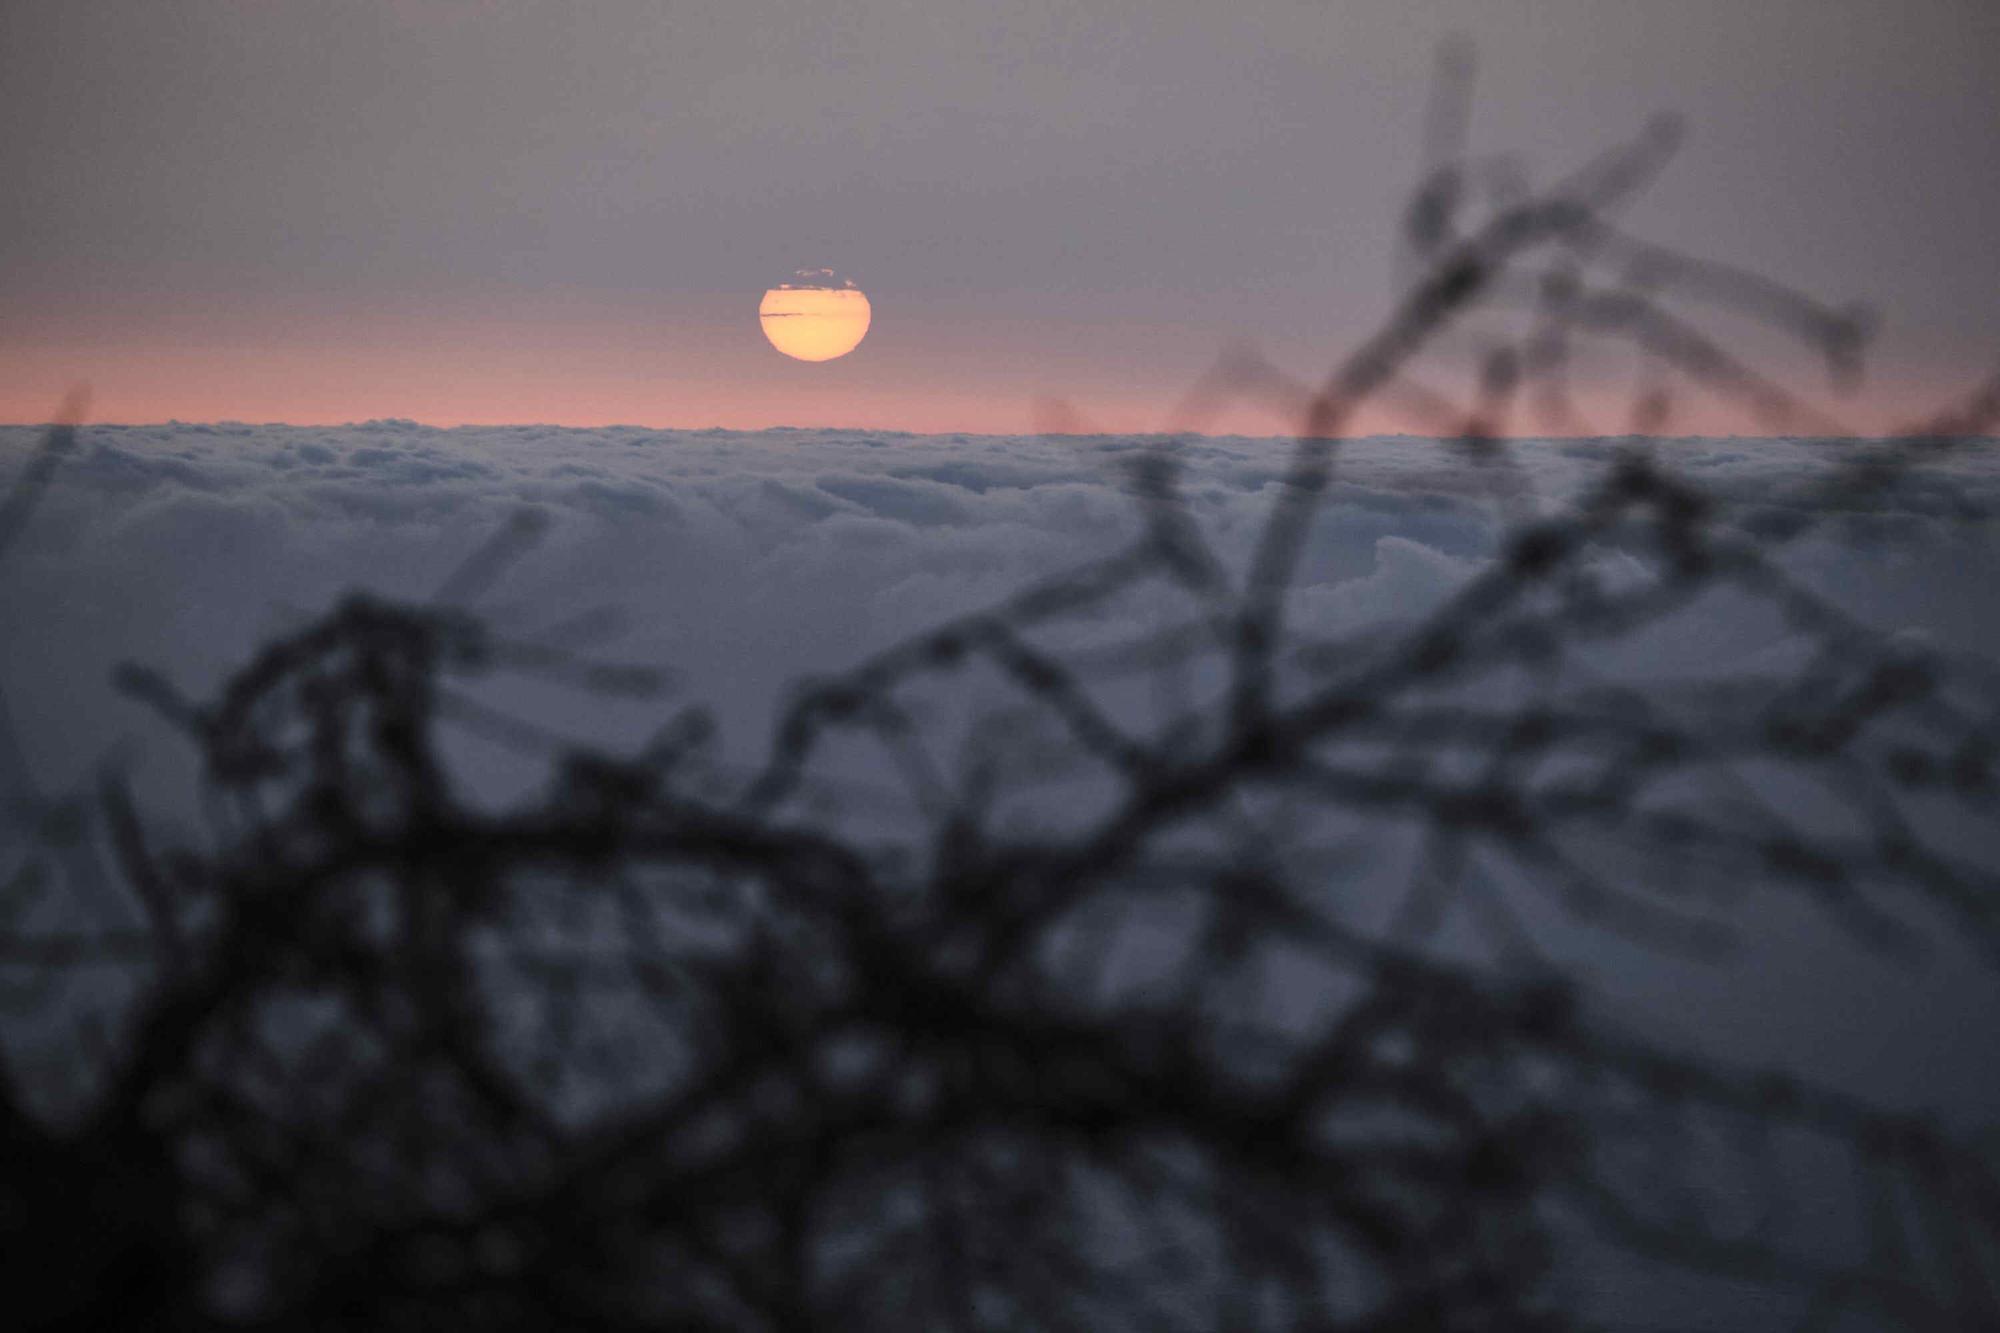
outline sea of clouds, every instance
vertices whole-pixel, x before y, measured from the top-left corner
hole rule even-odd
[[[443,429],[389,421],[325,428],[228,424],[85,427],[0,567],[1,777],[9,796],[76,789],[109,762],[129,770],[156,805],[170,809],[190,781],[186,748],[167,726],[110,686],[118,662],[154,666],[192,698],[208,697],[268,637],[303,624],[351,590],[425,600],[524,510],[542,519],[541,538],[473,601],[501,633],[671,671],[669,697],[627,702],[528,681],[496,696],[507,708],[554,733],[616,748],[636,746],[671,709],[698,702],[714,710],[724,752],[747,764],[762,751],[772,710],[801,678],[837,670],[904,636],[998,600],[1028,581],[1112,553],[1140,527],[1135,465],[1150,452],[1171,452],[1189,508],[1224,560],[1240,562],[1280,486],[1291,447],[1282,439],[920,436],[843,431],[696,432],[532,426]],[[1492,471],[1448,446],[1398,437],[1346,444],[1303,561],[1293,614],[1301,632],[1330,634],[1421,615],[1488,562],[1506,529]],[[1991,612],[2000,563],[1997,525],[1945,516],[1961,500],[1991,510],[2000,497],[2000,449],[1960,451],[1938,472],[1818,528],[1785,557],[1792,572],[1879,628],[2000,660],[2000,619]],[[1913,1040],[1896,1023],[1961,1003],[1964,971],[1931,969],[1917,976],[1868,962],[1829,990],[1818,935],[1690,1013],[1741,1027],[1744,1012],[1785,1013],[1805,1059],[1904,1069],[1917,1096],[1963,1082],[1949,1073],[1963,1035],[1934,1024]],[[1809,441],[1683,439],[1648,446],[1679,473],[1734,506],[1785,503],[1843,448]],[[1783,662],[1796,645],[1770,614],[1720,597],[1647,644],[1643,669],[1659,676]],[[1517,503],[1550,510],[1590,484],[1628,443],[1566,440],[1512,446]],[[474,780],[503,795],[536,779],[539,759],[477,746],[463,752]],[[0,489],[9,486],[39,445],[39,431],[0,428]],[[1791,1054],[1788,1038],[1752,1035],[1744,1048],[1759,1056]]]
[[[626,702],[533,683],[501,696],[506,706],[552,733],[614,747],[637,745],[667,710],[697,701],[714,710],[724,751],[747,764],[761,751],[772,710],[801,678],[837,670],[906,635],[997,601],[1023,584],[1111,553],[1140,530],[1137,463],[1162,450],[1176,461],[1187,507],[1222,557],[1239,566],[1281,485],[1291,446],[1282,439],[916,436],[848,431],[699,432],[530,426],[442,429],[385,421],[324,428],[229,424],[85,427],[0,567],[0,787],[13,810],[31,793],[77,789],[108,763],[129,770],[160,809],[186,797],[188,752],[167,726],[110,686],[118,662],[154,666],[194,699],[210,696],[262,641],[305,622],[353,589],[414,601],[434,597],[471,556],[526,511],[539,517],[541,538],[472,601],[503,634],[671,671],[668,698]],[[1682,969],[1605,944],[1587,959],[1603,1011],[1669,1039],[1835,1079],[1906,1104],[1944,1106],[1980,1122],[2000,1111],[1979,1017],[2000,1001],[1990,972],[1945,950],[1913,967],[1856,951],[1804,909],[1764,905],[1761,946],[1733,970]],[[1408,438],[1347,443],[1302,561],[1293,613],[1300,632],[1331,635],[1422,615],[1491,559],[1508,525],[1491,470],[1448,446]],[[2000,450],[1981,445],[1817,528],[1785,555],[1790,571],[1872,626],[2000,660],[2000,527],[1949,511],[2000,504]],[[1847,447],[1799,440],[1679,440],[1648,445],[1659,458],[1731,507],[1785,504]],[[1722,596],[1647,645],[1642,669],[1659,677],[1781,662],[1798,647],[1774,617]],[[1592,483],[1630,442],[1564,441],[1512,445],[1513,511],[1554,509]],[[462,752],[475,781],[502,795],[535,779],[534,761],[476,748]],[[13,484],[40,444],[39,430],[0,427],[0,494]]]
[[[1112,552],[1138,528],[1133,465],[1149,450],[1171,449],[1191,511],[1225,557],[1241,555],[1279,486],[1290,448],[1284,440],[917,436],[841,431],[695,432],[531,426],[440,429],[390,421],[326,428],[230,424],[87,427],[0,570],[0,621],[9,627],[0,675],[25,763],[55,786],[74,781],[119,740],[144,740],[148,720],[108,688],[113,665],[129,659],[158,668],[196,697],[213,689],[264,638],[299,624],[352,588],[421,601],[524,508],[544,520],[543,539],[476,603],[507,633],[562,637],[577,617],[599,611],[584,647],[601,656],[671,667],[679,696],[713,706],[732,750],[753,753],[771,707],[799,677],[835,670],[906,634],[997,600],[1026,581]],[[1495,476],[1452,450],[1424,441],[1385,438],[1346,445],[1303,566],[1297,608],[1305,630],[1328,632],[1420,614],[1490,558],[1503,527],[1490,493]],[[1799,545],[1791,567],[1870,622],[2000,657],[2000,620],[1988,612],[2000,552],[1992,525],[1943,522],[1921,486]],[[1779,500],[1822,465],[1828,447],[1803,441],[1663,441],[1654,447],[1681,474],[1737,502]],[[1516,468],[1544,509],[1587,485],[1622,445],[1585,440],[1515,445]],[[1659,668],[1778,650],[1771,625],[1718,613],[1711,631],[1663,645]],[[1980,449],[1951,462],[1950,486],[1975,502],[2000,496],[2000,460]],[[0,487],[10,483],[40,439],[32,428],[0,428]],[[549,703],[552,723],[597,739],[598,702]]]

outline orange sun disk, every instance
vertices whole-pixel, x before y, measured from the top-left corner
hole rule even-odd
[[[857,289],[777,287],[766,292],[758,309],[763,333],[778,351],[796,359],[815,362],[830,360],[849,353],[862,341],[870,326],[872,311],[867,296]]]

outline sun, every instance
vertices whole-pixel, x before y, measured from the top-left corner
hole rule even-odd
[[[869,330],[873,311],[866,295],[851,281],[840,278],[831,269],[801,269],[789,280],[765,292],[758,312],[764,335],[777,350],[792,358],[813,362],[832,360],[853,351]]]

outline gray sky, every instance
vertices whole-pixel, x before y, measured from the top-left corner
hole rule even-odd
[[[92,382],[101,417],[625,421],[678,425],[845,424],[1022,429],[1039,394],[1127,427],[1234,339],[1254,337],[1299,372],[1318,369],[1385,309],[1398,204],[1415,176],[1431,50],[1447,32],[1474,38],[1481,58],[1473,147],[1514,152],[1544,181],[1670,108],[1690,117],[1688,149],[1630,219],[1659,240],[1750,265],[1832,298],[1868,297],[1887,310],[1882,409],[1960,384],[2000,353],[2000,181],[1992,154],[2000,118],[2000,7],[1981,0],[1675,0],[1228,0],[812,0],[808,3],[218,2],[11,0],[0,13],[0,418],[41,419],[73,380]],[[826,264],[861,282],[877,320],[861,352],[822,368],[781,363],[757,335],[756,297],[795,267]]]

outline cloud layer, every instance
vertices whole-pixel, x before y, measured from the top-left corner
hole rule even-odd
[[[1108,554],[1140,529],[1134,464],[1154,448],[1174,454],[1188,508],[1224,560],[1238,568],[1283,479],[1289,446],[1274,440],[1138,441],[1106,437],[927,437],[829,432],[708,433],[526,427],[439,430],[388,420],[332,429],[221,424],[86,428],[0,572],[0,687],[22,750],[20,766],[46,790],[84,782],[108,753],[133,761],[156,810],[184,794],[185,754],[158,723],[108,687],[113,664],[132,659],[161,668],[191,695],[204,696],[263,639],[318,612],[349,588],[426,599],[526,508],[544,519],[542,539],[475,602],[503,632],[672,668],[678,696],[716,709],[727,756],[757,754],[771,709],[798,677],[836,670],[901,636],[994,602],[1029,580]],[[1854,950],[1807,906],[1760,898],[1744,908],[1757,951],[1725,971],[1674,963],[1593,935],[1550,933],[1615,1021],[1731,1058],[1802,1068],[1886,1098],[1990,1118],[2000,1096],[1959,1019],[2000,1003],[1992,974],[1946,950],[1906,969]],[[1492,474],[1443,445],[1390,438],[1345,445],[1293,599],[1296,628],[1323,636],[1420,615],[1483,567],[1504,530]],[[1835,517],[1789,552],[1792,572],[1882,630],[2000,658],[1990,593],[2000,565],[1994,524],[1944,517],[1953,501],[2000,502],[2000,450],[1960,453],[1950,470]],[[1626,652],[1623,669],[1640,677],[1783,663],[1798,645],[1760,608],[1721,595]],[[1784,504],[1836,447],[1793,441],[1667,441],[1659,454],[1727,506]],[[664,708],[527,683],[499,695],[510,711],[554,732],[624,748],[658,725]],[[1623,446],[1611,441],[1522,444],[1509,475],[1534,505],[1557,505],[1600,473]],[[462,754],[489,790],[533,780],[535,761],[475,747]],[[33,430],[0,429],[0,488],[8,486],[38,444]]]
[[[534,427],[436,429],[383,420],[341,428],[181,425],[88,428],[0,576],[0,609],[14,632],[0,672],[29,759],[53,780],[70,781],[140,719],[106,687],[112,665],[131,658],[159,666],[192,691],[209,689],[260,640],[353,587],[423,599],[524,506],[547,518],[545,538],[480,603],[511,632],[531,633],[587,612],[616,611],[626,628],[595,650],[673,667],[687,694],[716,706],[734,746],[755,744],[763,716],[791,680],[840,667],[898,636],[996,600],[1029,579],[1108,553],[1137,529],[1132,464],[1155,443],[1107,437],[929,437],[790,430],[754,434]],[[1305,562],[1298,603],[1303,628],[1324,633],[1419,613],[1488,559],[1499,529],[1487,473],[1443,447],[1406,439],[1349,444]],[[1873,623],[1993,653],[2000,641],[1985,608],[1996,561],[1991,526],[1939,523],[1922,488],[1911,488],[1875,513],[1855,516],[1794,552],[1796,569]],[[1273,440],[1201,439],[1173,444],[1189,507],[1226,558],[1239,558],[1281,479],[1288,446]],[[1776,441],[1687,441],[1662,445],[1680,472],[1746,505],[1777,499],[1799,483],[1826,446]],[[1521,445],[1516,467],[1540,503],[1558,503],[1616,454],[1610,441]],[[1661,664],[1773,650],[1772,631],[1718,606],[1705,634],[1662,646]],[[2000,465],[1985,451],[1955,461],[1953,485],[1976,500],[2000,493]],[[31,430],[0,432],[0,466],[12,473],[35,447]]]

